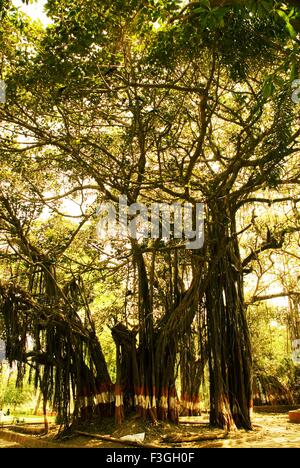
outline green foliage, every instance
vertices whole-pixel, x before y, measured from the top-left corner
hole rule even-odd
[[[103,323],[106,321],[106,317],[102,322],[101,333],[99,333],[99,340],[103,347],[103,351],[107,365],[109,373],[113,383],[117,382],[116,381],[116,349],[114,341],[111,334],[111,330],[107,326],[103,327]],[[95,321],[97,330],[100,321],[98,316]]]
[[[288,322],[287,311],[269,306],[263,303],[256,306],[251,306],[248,312],[248,320],[251,337],[253,352],[254,372],[263,372],[267,375],[271,375],[278,378],[282,384],[286,385],[293,391],[296,370],[291,359],[291,346],[289,342],[287,327]]]
[[[170,26],[159,32],[154,42],[150,57],[152,61],[165,65],[177,62],[180,51],[184,50],[187,57],[196,57],[201,55],[206,48],[218,51],[223,62],[227,65],[231,78],[236,81],[245,80],[250,70],[255,66],[260,67],[263,59],[267,67],[276,53],[276,47],[280,48],[287,36],[282,29],[281,21],[271,7],[271,2],[258,2],[264,3],[264,7],[221,7],[211,8],[208,1],[204,1],[201,5],[196,7],[187,18]]]
[[[35,390],[32,384],[24,382],[22,387],[16,386],[17,372],[10,369],[8,367],[6,364],[1,364],[0,375],[0,405],[4,410],[8,407],[14,410],[32,402],[34,398],[35,394]]]
[[[291,19],[293,18],[293,19],[298,15],[295,15],[295,11],[293,8],[288,14],[282,9],[281,9],[276,10],[276,11],[280,17],[284,20],[285,24],[285,26],[289,34],[292,39],[296,39],[297,35],[297,33],[291,23]]]

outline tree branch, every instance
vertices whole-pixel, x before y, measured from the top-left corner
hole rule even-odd
[[[253,296],[251,300],[251,301],[246,302],[246,305],[250,305],[256,302],[258,302],[273,299],[284,297],[288,297],[295,296],[300,297],[300,292],[294,291],[286,291],[288,292],[284,292],[275,294],[261,295],[262,296],[257,295]]]

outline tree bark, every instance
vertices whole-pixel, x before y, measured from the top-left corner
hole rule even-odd
[[[218,258],[213,268],[206,293],[208,332],[210,380],[210,421],[212,425],[229,429],[238,428],[251,429],[250,411],[251,401],[251,372],[252,366],[251,349],[247,324],[245,314],[242,269],[237,241],[234,217],[226,203],[218,201],[212,205],[208,231],[211,258]]]

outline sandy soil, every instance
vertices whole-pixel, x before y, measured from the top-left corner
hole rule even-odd
[[[227,434],[220,430],[210,428],[207,424],[207,416],[196,418],[182,420],[179,426],[161,423],[154,425],[142,421],[134,417],[128,420],[121,426],[117,428],[111,420],[103,421],[101,425],[92,423],[80,429],[91,433],[91,438],[75,435],[56,443],[58,447],[62,444],[69,447],[102,448],[113,448],[124,447],[124,445],[93,439],[92,434],[110,435],[116,438],[130,434],[145,432],[145,443],[168,447],[194,448],[198,447],[219,448],[300,448],[300,424],[290,423],[287,414],[277,413],[266,414],[262,413],[254,413],[253,420],[255,427],[253,431],[245,431],[241,430]],[[35,436],[40,440],[52,442],[57,430],[53,428],[49,435],[42,437]],[[19,447],[20,445],[0,439],[0,448]],[[213,440],[189,441],[188,439],[200,438],[217,438]]]
[[[13,442],[9,442],[5,440],[0,439],[0,448],[18,448],[22,447],[18,444]]]
[[[88,431],[100,434],[110,434],[115,438],[130,434],[146,432],[145,442],[157,445],[164,445],[170,447],[203,447],[236,448],[300,448],[300,424],[290,423],[287,414],[277,413],[266,414],[254,413],[253,418],[253,422],[256,426],[253,431],[246,431],[240,430],[227,435],[221,430],[209,428],[205,423],[208,417],[193,418],[192,421],[197,423],[197,425],[189,424],[182,424],[175,426],[170,424],[146,425],[138,420],[129,421],[119,428],[112,431],[107,427],[105,432],[89,427]],[[86,438],[87,437],[75,437],[63,443],[72,444],[88,447],[118,447],[119,445]],[[214,436],[218,437],[225,436],[226,438],[222,440],[218,439],[210,441],[188,442],[184,440],[188,438]],[[182,441],[172,444],[162,439],[176,437]]]

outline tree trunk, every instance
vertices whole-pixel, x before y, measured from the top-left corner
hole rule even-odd
[[[34,411],[34,413],[32,414],[37,415],[38,415],[39,408],[42,398],[42,392],[40,391],[39,390],[38,395]]]
[[[251,429],[250,411],[251,401],[251,372],[252,366],[251,349],[247,324],[245,314],[242,268],[240,260],[234,217],[223,201],[212,207],[208,230],[211,259],[217,259],[213,265],[208,286],[206,292],[208,331],[210,382],[210,421],[212,425],[229,429],[236,427],[240,428]]]
[[[204,374],[204,369],[206,362],[206,349],[203,349],[203,344],[204,338],[201,332],[201,328],[196,330],[192,330],[184,336],[181,342],[180,353],[180,380],[181,384],[180,413],[183,416],[198,416],[201,414],[199,393],[201,384],[203,382]]]

